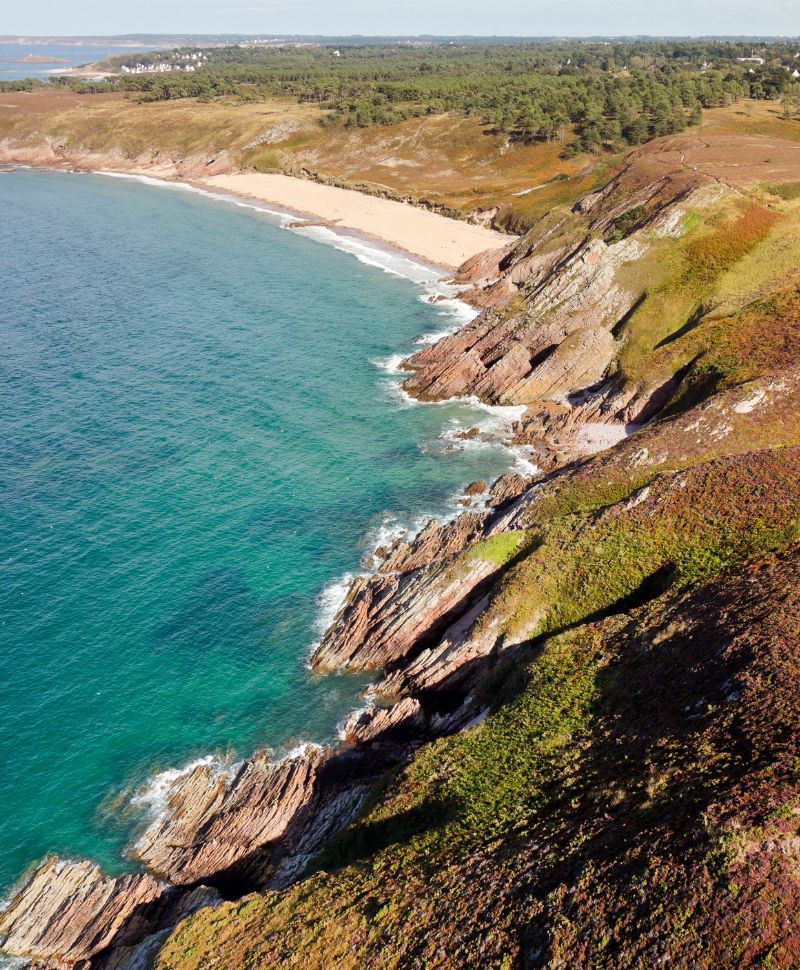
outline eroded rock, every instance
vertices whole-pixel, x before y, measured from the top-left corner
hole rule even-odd
[[[17,890],[0,916],[0,943],[5,953],[30,959],[53,968],[71,968],[84,965],[101,966],[116,959],[115,952],[124,950],[128,956],[149,938],[169,930],[194,910],[221,901],[217,891],[201,886],[188,891],[170,886],[148,874],[140,873],[110,877],[96,864],[86,860],[78,861],[49,857],[42,862]]]

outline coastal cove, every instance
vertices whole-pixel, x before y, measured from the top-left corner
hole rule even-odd
[[[466,317],[456,301],[432,304],[421,298],[447,294],[434,271],[397,253],[324,229],[284,232],[285,217],[250,204],[130,179],[13,169],[0,177],[0,211],[7,241],[0,259],[0,327],[5,345],[2,484],[7,526],[3,534],[5,704],[0,744],[4,763],[1,886],[5,890],[27,865],[48,851],[92,856],[113,872],[125,864],[119,852],[145,814],[157,808],[153,774],[213,754],[235,758],[264,743],[287,749],[302,738],[331,738],[339,719],[357,704],[364,678],[311,675],[303,661],[336,603],[342,577],[358,571],[363,553],[403,527],[419,529],[431,514],[452,514],[465,483],[507,471],[515,456],[491,441],[458,439],[458,432],[477,425],[488,432],[504,415],[462,404],[415,405],[400,393],[392,370],[420,336],[450,330]]]

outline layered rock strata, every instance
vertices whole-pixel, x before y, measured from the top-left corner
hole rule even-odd
[[[200,907],[211,905],[220,900],[218,893],[207,887],[197,887],[189,891],[179,890],[144,873],[109,877],[95,864],[88,861],[62,860],[52,857],[43,861],[22,885],[0,916],[0,944],[6,952],[35,960],[37,965],[56,968],[87,967],[112,967],[121,955],[130,957],[137,948],[150,949],[181,920]]]
[[[527,405],[527,413],[516,430],[517,440],[539,448],[543,470],[562,469],[540,484],[515,473],[504,477],[481,495],[482,510],[470,509],[448,524],[430,523],[414,540],[398,542],[381,554],[377,572],[355,579],[344,605],[312,657],[314,668],[382,671],[375,692],[382,704],[353,714],[342,727],[341,747],[309,747],[278,762],[266,751],[228,769],[199,766],[175,781],[164,815],[146,830],[131,851],[150,872],[111,878],[91,863],[46,859],[19,889],[0,916],[0,938],[4,950],[58,969],[146,966],[161,934],[194,907],[215,902],[215,888],[232,897],[255,888],[281,888],[300,876],[311,858],[356,815],[376,780],[424,741],[464,728],[484,716],[491,702],[482,689],[484,676],[536,631],[537,614],[510,634],[498,595],[504,577],[537,542],[537,507],[577,483],[596,481],[622,468],[640,470],[645,482],[655,478],[663,468],[708,459],[754,448],[762,419],[799,397],[800,377],[794,371],[731,389],[677,418],[647,425],[676,391],[674,377],[650,388],[629,385],[614,376],[619,328],[643,296],[621,271],[647,254],[650,239],[681,233],[685,209],[706,205],[728,190],[706,175],[675,168],[653,155],[641,154],[603,190],[586,198],[570,213],[550,213],[522,239],[467,263],[457,278],[483,313],[467,327],[410,358],[407,390],[426,400],[473,394],[490,403]],[[586,463],[565,467],[581,450],[594,453],[619,440],[618,446]],[[629,501],[647,502],[647,485]],[[620,503],[611,514],[625,516],[628,510]]]

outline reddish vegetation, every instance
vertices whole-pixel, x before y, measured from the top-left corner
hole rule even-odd
[[[752,304],[734,318],[725,320],[718,324],[723,347],[733,359],[744,363],[749,373],[756,374],[783,369],[800,363],[800,287],[794,286],[784,292]]]
[[[710,285],[737,262],[755,248],[768,234],[781,216],[761,206],[753,204],[736,220],[696,239],[688,244],[686,253],[688,281],[704,288]]]

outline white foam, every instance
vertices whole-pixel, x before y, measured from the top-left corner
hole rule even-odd
[[[431,266],[395,250],[375,244],[356,236],[339,232],[326,226],[312,225],[300,225],[291,227],[297,233],[332,246],[337,249],[355,256],[363,264],[380,269],[386,273],[407,279],[422,285],[435,283],[440,277],[440,272]]]
[[[212,200],[224,202],[239,207],[259,212],[275,218],[279,224],[284,226],[294,221],[296,217],[287,212],[272,208],[254,201],[248,201],[234,195],[214,192],[185,182],[167,180],[145,175],[102,170],[92,174],[101,175],[106,177],[131,180],[157,187],[198,194]]]
[[[149,820],[156,820],[164,816],[169,800],[181,782],[189,776],[196,768],[213,765],[223,767],[222,762],[212,754],[186,764],[180,768],[169,768],[152,776],[134,793],[129,802],[142,812]]]
[[[328,583],[320,592],[317,597],[317,613],[314,623],[314,630],[318,635],[322,636],[344,604],[351,584],[354,578],[354,574],[348,572]]]
[[[407,355],[401,354],[395,354],[385,358],[377,358],[370,361],[377,369],[393,375],[397,375],[405,373],[401,367],[402,362],[407,359]]]
[[[322,745],[312,742],[302,742],[281,754],[277,754],[270,762],[277,765],[304,757],[308,752],[313,750],[318,751],[322,750]]]
[[[460,330],[463,324],[458,323],[453,326],[442,330],[425,333],[416,338],[413,342],[415,346],[429,346],[455,334]]]
[[[401,408],[415,407],[420,406],[422,402],[412,396],[402,387],[402,383],[396,380],[387,379],[381,382],[384,392],[384,398]]]
[[[480,310],[459,299],[457,295],[462,288],[440,280],[428,286],[425,294],[420,296],[420,301],[436,306],[439,310],[439,316],[455,318],[458,325],[445,332],[449,335],[459,327],[472,321],[480,314]]]
[[[341,741],[345,741],[347,734],[347,727],[352,722],[357,723],[361,716],[371,713],[374,709],[374,703],[368,703],[361,707],[353,710],[343,717],[336,727],[336,737]]]
[[[528,477],[534,477],[540,474],[540,468],[530,459],[534,451],[527,446],[517,445],[510,448],[511,452],[515,455],[515,460],[513,470],[519,474]]]
[[[363,541],[363,545],[370,553],[379,548],[390,548],[396,540],[408,538],[410,534],[410,527],[402,522],[398,515],[390,511],[385,511],[379,524],[368,531]]]
[[[0,970],[21,970],[30,966],[30,961],[24,958],[11,956],[0,953]]]

